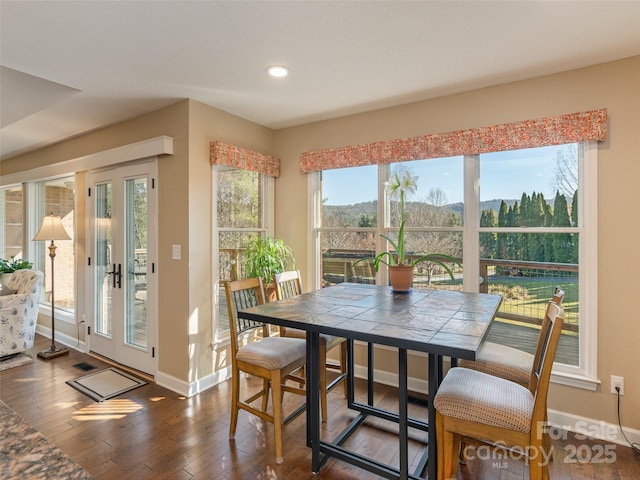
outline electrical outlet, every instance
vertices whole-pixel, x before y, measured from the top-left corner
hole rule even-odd
[[[624,377],[617,376],[611,375],[611,393],[617,395],[616,387],[619,387],[619,393],[620,395],[624,395]]]

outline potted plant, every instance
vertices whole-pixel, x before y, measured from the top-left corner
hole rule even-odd
[[[5,259],[0,259],[0,285],[7,285],[14,271],[21,269],[29,269],[33,267],[32,263],[24,259],[19,258],[15,258],[13,255],[9,260]]]
[[[245,277],[250,278],[261,277],[270,297],[273,289],[272,285],[273,275],[295,267],[295,258],[291,249],[285,244],[283,240],[267,236],[255,235],[249,239],[245,252],[246,259],[245,268]]]
[[[395,292],[409,292],[413,281],[413,270],[416,265],[422,262],[430,262],[440,265],[449,275],[453,282],[454,278],[451,268],[444,261],[456,264],[461,266],[460,262],[455,258],[449,255],[434,253],[410,257],[406,255],[405,244],[405,200],[408,193],[415,193],[417,186],[417,177],[412,175],[407,169],[398,169],[384,185],[387,193],[391,199],[400,199],[400,218],[401,222],[396,241],[386,235],[381,235],[392,246],[393,250],[381,252],[374,257],[374,267],[377,272],[381,263],[387,265],[389,270],[389,278],[392,288]]]

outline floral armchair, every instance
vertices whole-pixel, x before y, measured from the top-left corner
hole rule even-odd
[[[6,288],[16,292],[0,296],[0,357],[11,355],[27,350],[33,346],[37,323],[39,307],[40,293],[43,284],[44,274],[40,270],[22,269],[14,272]]]

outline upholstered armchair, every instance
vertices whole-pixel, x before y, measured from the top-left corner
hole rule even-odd
[[[23,269],[14,272],[10,281],[2,290],[9,290],[9,294],[0,296],[0,357],[16,354],[26,350],[33,346],[36,329],[39,306],[39,299],[44,277],[43,272],[37,270]]]

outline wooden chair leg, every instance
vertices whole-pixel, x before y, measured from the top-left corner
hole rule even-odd
[[[538,458],[529,461],[529,480],[543,480],[543,468]]]
[[[326,343],[321,343],[319,351],[320,379],[319,384],[320,392],[321,414],[322,422],[326,424],[327,418],[327,394],[326,353]]]
[[[239,372],[235,371],[232,374],[232,389],[231,412],[230,425],[229,434],[229,438],[233,439],[235,436],[237,425],[238,415],[239,393]]]
[[[436,433],[438,449],[437,450],[437,462],[438,480],[444,480],[450,478],[451,474],[453,439],[453,433],[445,431],[444,424],[444,417],[438,412],[436,412]]]
[[[269,380],[265,379],[263,379],[263,384],[262,407],[262,411],[265,412],[267,411],[269,396],[270,389]]]
[[[276,464],[280,464],[283,463],[283,451],[282,428],[283,424],[282,409],[282,396],[280,372],[272,372],[271,386],[272,390],[273,408],[273,418],[275,439],[276,459]]]
[[[549,461],[553,461],[553,457],[551,454],[553,448],[551,442],[549,431],[548,413],[545,407],[545,412],[544,423],[545,427],[543,430],[543,446],[545,454],[549,456]]]

